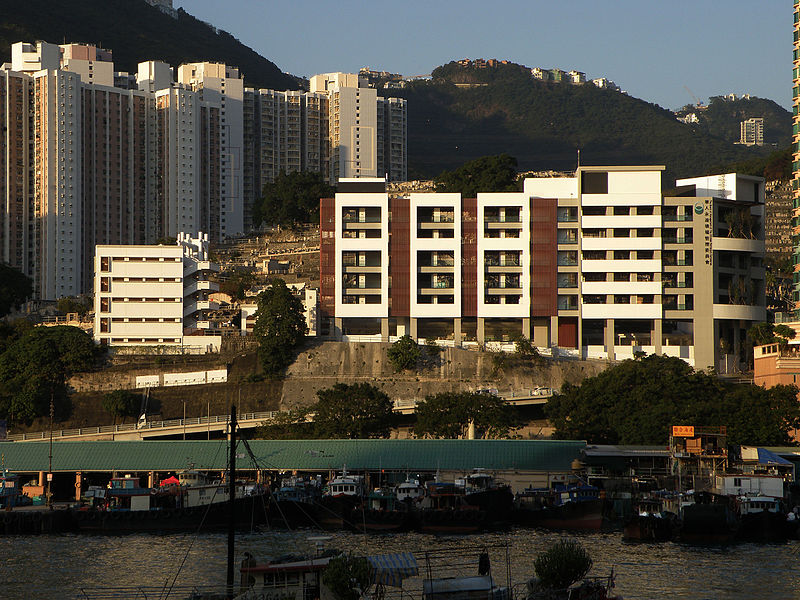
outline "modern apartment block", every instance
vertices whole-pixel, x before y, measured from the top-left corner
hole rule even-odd
[[[94,338],[101,344],[113,346],[172,346],[204,352],[210,348],[219,349],[220,336],[203,336],[203,331],[208,328],[207,312],[219,307],[207,297],[218,289],[218,285],[208,280],[209,273],[218,271],[218,266],[208,259],[209,236],[202,233],[196,238],[180,233],[175,246],[151,245],[97,245],[94,259],[94,307],[95,311]]]
[[[414,194],[401,198],[388,197],[381,179],[352,179],[341,181],[335,198],[321,200],[320,298],[323,333],[339,338],[390,340],[403,334],[464,344],[509,343],[522,334],[538,346],[577,356],[615,359],[632,358],[637,351],[680,357],[698,368],[713,367],[726,372],[738,366],[747,327],[764,319],[764,180],[735,174],[679,180],[676,196],[662,196],[662,167],[580,167],[574,177],[526,179],[523,193],[480,193],[473,200],[456,194]]]

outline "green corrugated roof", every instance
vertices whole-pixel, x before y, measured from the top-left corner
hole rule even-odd
[[[249,442],[261,468],[288,470],[321,470],[340,469],[346,464],[349,469],[426,470],[468,470],[478,467],[495,470],[548,471],[569,471],[572,462],[587,444],[582,441],[526,440],[313,440],[291,441],[254,440]],[[227,441],[74,441],[53,443],[53,471],[169,471],[185,468],[190,464],[199,469],[224,469],[227,463]],[[47,471],[49,444],[45,442],[2,442],[0,449],[6,467],[11,471],[26,472]],[[252,469],[252,463],[240,443],[238,467]]]

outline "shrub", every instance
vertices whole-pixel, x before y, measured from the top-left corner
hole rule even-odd
[[[561,540],[543,553],[539,554],[534,562],[534,570],[543,587],[558,590],[565,589],[585,576],[592,567],[593,562],[588,553],[579,542],[570,540]]]

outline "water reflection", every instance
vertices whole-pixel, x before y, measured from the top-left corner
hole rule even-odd
[[[15,537],[0,538],[0,579],[3,583],[3,598],[73,598],[83,588],[144,585],[161,586],[174,582],[178,585],[223,585],[225,578],[226,537],[222,534],[187,535],[136,535],[119,537],[59,536]],[[575,535],[589,551],[595,563],[594,574],[607,575],[613,567],[616,574],[617,592],[627,599],[677,598],[713,599],[791,598],[800,596],[800,572],[796,568],[800,544],[766,545],[745,544],[722,548],[685,546],[673,543],[655,544],[624,544],[619,533]],[[522,582],[532,575],[532,563],[536,555],[562,536],[558,533],[519,529],[511,533],[458,537],[436,537],[416,533],[382,536],[367,536],[344,533],[333,534],[325,546],[350,550],[357,554],[431,550],[446,547],[476,548],[482,545],[502,545],[509,541],[512,584]],[[312,553],[315,547],[309,536],[320,535],[317,531],[294,532],[275,531],[240,535],[237,539],[237,557],[248,551],[260,559],[287,553]],[[502,550],[492,550],[492,561],[497,577],[505,578],[502,568]],[[413,589],[420,583],[412,581],[406,585]]]

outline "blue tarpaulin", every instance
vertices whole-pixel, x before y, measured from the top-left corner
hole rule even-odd
[[[771,465],[782,465],[791,466],[793,463],[764,448],[758,447],[758,460],[760,464]]]
[[[372,568],[372,579],[373,583],[386,585],[400,587],[404,578],[414,576],[418,574],[418,567],[417,562],[412,553],[396,553],[382,555],[368,556],[367,558]]]

